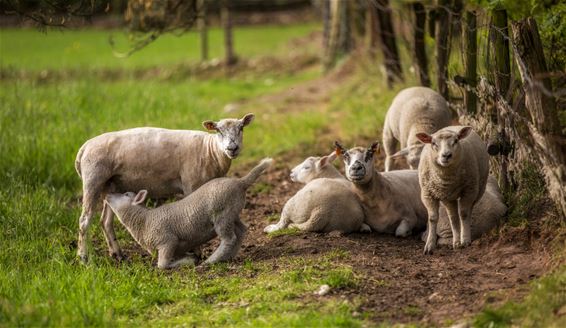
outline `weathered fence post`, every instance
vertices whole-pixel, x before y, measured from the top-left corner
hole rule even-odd
[[[413,46],[416,63],[416,72],[421,85],[429,87],[430,85],[430,81],[428,73],[428,63],[426,53],[425,41],[426,19],[426,11],[421,2],[414,2],[412,5],[412,9],[414,13],[415,19],[414,29],[413,33],[414,37],[414,42]]]
[[[449,16],[450,4],[450,0],[438,0],[435,34],[437,74],[437,87],[440,94],[447,100],[449,95],[447,83],[447,67],[449,55],[449,46],[448,44],[450,32],[450,21]]]
[[[199,0],[198,3],[199,16],[198,21],[198,29],[200,34],[201,56],[201,61],[205,61],[208,60],[208,39],[206,19],[207,19],[207,9],[206,0]]]
[[[566,216],[566,167],[566,142],[561,134],[560,125],[556,109],[556,104],[552,92],[552,84],[549,78],[542,45],[535,20],[531,17],[511,24],[512,33],[515,56],[525,91],[525,104],[538,133],[532,134],[533,139],[545,153],[545,160],[541,161],[543,165],[543,172],[546,178],[547,186],[551,197],[565,218]]]
[[[471,90],[466,89],[464,96],[464,101],[466,110],[469,115],[474,115],[477,111],[477,97],[475,92],[477,84],[477,22],[476,13],[473,11],[466,11],[464,15],[464,20],[462,30],[462,45],[464,58],[465,78],[467,85]]]
[[[511,77],[509,47],[509,39],[507,13],[505,9],[497,8],[492,11],[492,15],[490,29],[490,36],[494,51],[495,71],[494,77],[495,81],[496,91],[505,101],[510,102],[509,91]],[[499,145],[500,167],[499,186],[503,191],[507,191],[509,187],[508,166],[507,150],[508,138],[505,131],[507,124],[506,119],[502,114],[504,110],[499,103],[496,102],[496,113],[492,116],[492,120],[496,121],[498,125],[498,132],[497,141]]]
[[[230,0],[222,0],[221,7],[221,19],[224,30],[224,37],[225,57],[226,65],[230,66],[236,63],[237,59],[234,53],[233,42],[232,24],[230,12]]]

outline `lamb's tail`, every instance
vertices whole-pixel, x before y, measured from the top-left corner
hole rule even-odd
[[[79,150],[76,157],[75,162],[75,168],[80,178],[81,177],[82,179],[81,172],[81,164],[82,156],[85,150],[85,145],[83,145]]]
[[[244,177],[240,178],[240,180],[245,186],[247,188],[252,185],[265,170],[272,164],[273,160],[273,159],[269,158],[265,158],[246,175]]]

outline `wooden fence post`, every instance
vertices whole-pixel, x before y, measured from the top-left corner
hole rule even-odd
[[[438,0],[435,34],[436,49],[437,87],[440,94],[448,101],[449,95],[447,81],[447,67],[449,55],[449,46],[448,44],[450,32],[450,21],[449,16],[450,4],[450,0]]]
[[[426,11],[422,3],[418,2],[412,3],[412,7],[415,17],[414,32],[413,30],[414,39],[414,43],[413,45],[416,62],[416,72],[422,86],[430,87],[430,79],[428,73],[428,63],[426,53],[425,41],[426,19]]]
[[[396,40],[396,35],[392,23],[391,10],[389,4],[389,0],[376,0],[377,23],[379,37],[387,76],[387,84],[390,89],[395,81],[403,81],[402,70]]]
[[[515,57],[523,83],[525,91],[525,104],[538,133],[532,134],[532,138],[545,154],[541,162],[543,166],[542,170],[546,178],[547,186],[551,197],[564,217],[566,217],[566,191],[564,187],[566,183],[566,139],[562,136],[554,97],[552,93],[552,84],[549,78],[542,45],[535,20],[530,17],[511,24]]]
[[[477,84],[477,22],[476,13],[473,11],[466,11],[464,15],[464,20],[462,30],[462,45],[464,57],[465,79],[467,84],[472,90],[466,90],[464,94],[464,101],[466,110],[468,114],[473,115],[477,112],[477,97],[475,92]]]

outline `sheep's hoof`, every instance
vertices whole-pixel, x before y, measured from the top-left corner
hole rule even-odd
[[[360,230],[358,230],[362,233],[371,233],[372,231],[370,226],[364,223],[363,225],[362,223]]]
[[[452,245],[454,250],[458,249],[459,247],[460,249],[460,242],[458,241],[453,241]]]
[[[278,225],[268,225],[268,226],[264,228],[264,232],[267,233],[269,233],[279,230],[277,226]]]
[[[463,248],[468,247],[471,243],[471,241],[469,240],[465,240],[460,243],[461,248]]]
[[[432,254],[435,247],[431,244],[427,243],[425,246],[423,254],[427,255]]]

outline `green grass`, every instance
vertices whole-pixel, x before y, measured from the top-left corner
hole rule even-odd
[[[24,30],[0,29],[0,68],[10,68],[36,71],[51,69],[146,68],[156,66],[165,67],[186,62],[198,62],[200,58],[200,45],[197,31],[176,36],[170,34],[162,36],[142,50],[127,58],[114,57],[109,41],[110,35],[114,37],[117,51],[124,52],[130,48],[124,31],[117,30],[50,30],[46,33],[32,29]],[[235,27],[234,32],[234,42],[236,55],[246,58],[267,55],[288,54],[287,42],[294,38],[306,35],[318,27],[313,24],[304,25]],[[223,35],[221,29],[214,28],[209,31],[209,58],[223,58]],[[301,47],[301,51],[315,53],[315,45]]]
[[[566,326],[566,265],[562,265],[553,273],[536,280],[531,283],[529,294],[523,300],[519,302],[510,301],[499,307],[485,309],[474,318],[473,325],[476,327],[562,327]]]

